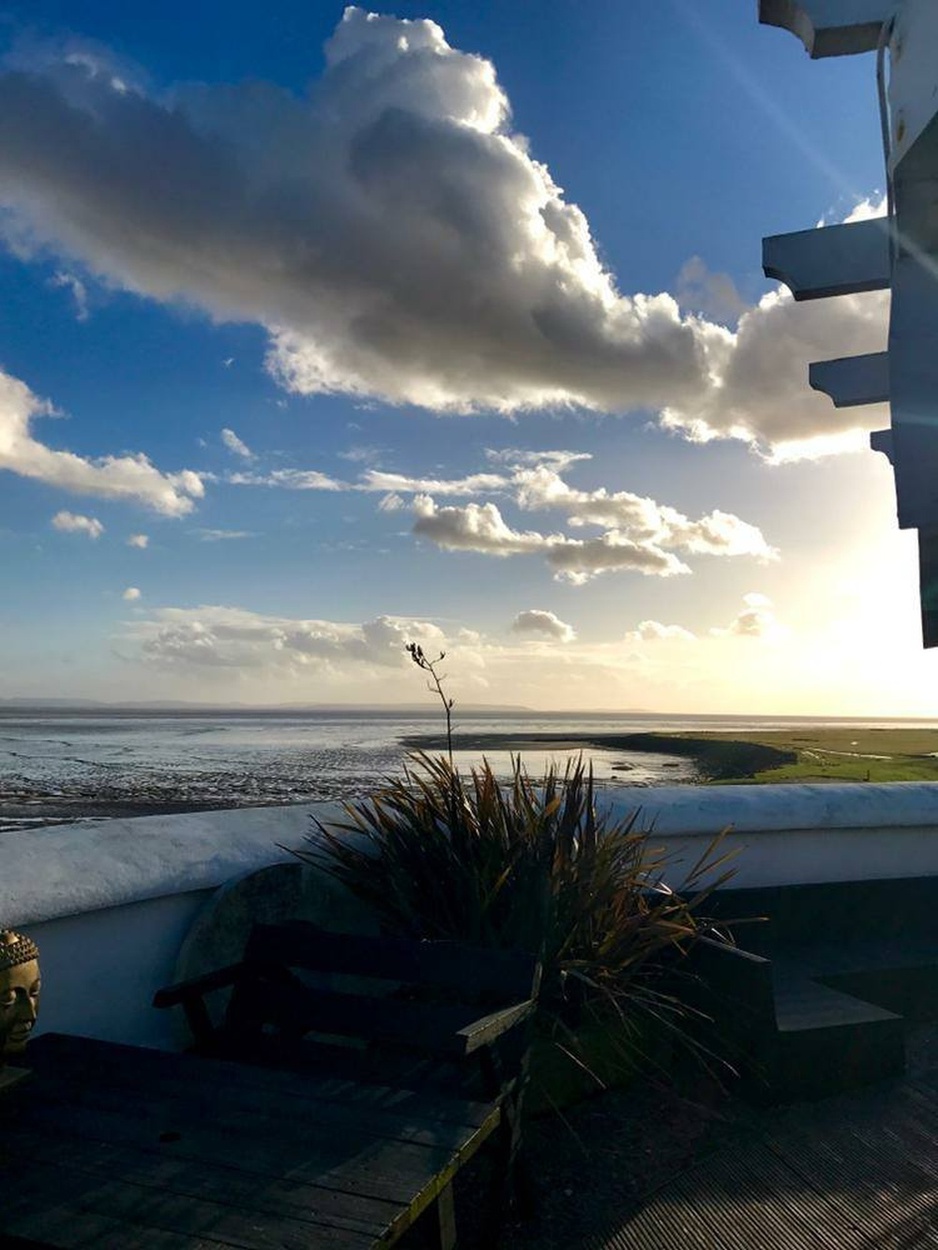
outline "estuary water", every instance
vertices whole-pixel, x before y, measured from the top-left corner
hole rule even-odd
[[[399,776],[411,749],[407,739],[440,733],[440,712],[404,714],[397,712],[180,712],[0,709],[0,833],[68,820],[95,820],[121,815],[360,798],[384,779]],[[641,714],[574,716],[564,714],[462,713],[457,721],[455,762],[462,770],[479,763],[484,752],[471,747],[473,737],[486,736],[485,755],[500,776],[510,773],[512,751],[520,749],[529,774],[539,776],[552,761],[561,764],[582,750],[599,782],[638,785],[693,781],[694,764],[686,759],[585,745],[590,737],[656,730],[725,730],[779,727],[816,722],[778,718],[682,717]],[[526,737],[545,733],[556,737],[558,745],[525,744]],[[492,735],[504,736],[493,749]],[[432,749],[443,750],[441,738]]]
[[[362,797],[384,779],[399,776],[411,749],[405,740],[439,731],[440,714],[352,713],[164,713],[25,712],[0,710],[0,832],[67,820],[248,805],[292,803]],[[484,752],[497,772],[507,774],[511,767],[509,743],[533,733],[557,733],[572,743],[588,734],[628,732],[640,726],[634,719],[613,716],[587,719],[493,715],[462,716],[456,735],[455,762],[464,769],[480,762],[483,752],[458,748],[459,740],[478,734],[506,734],[506,749]],[[691,779],[692,765],[667,757],[588,748],[597,779],[646,784],[664,779]],[[578,753],[573,744],[566,749],[524,751],[525,765],[533,775]]]

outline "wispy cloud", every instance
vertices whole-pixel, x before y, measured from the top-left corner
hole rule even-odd
[[[347,483],[315,470],[283,469],[265,473],[253,472],[242,472],[230,474],[226,479],[231,485],[279,487],[284,489],[300,491],[340,491],[354,489]]]
[[[64,270],[58,270],[50,280],[50,285],[59,289],[64,289],[70,292],[74,305],[76,319],[80,322],[86,322],[89,316],[88,295],[85,283],[74,274]]]
[[[474,474],[452,479],[420,478],[370,469],[356,485],[355,489],[380,492],[429,493],[439,496],[464,496],[503,491],[510,485],[510,480],[502,475],[483,473]]]
[[[140,533],[130,535],[126,541],[128,546],[139,549],[146,549],[149,544],[149,537],[145,534]]]
[[[217,528],[200,528],[195,531],[202,542],[212,542],[247,539],[256,535],[251,531],[232,530]]]
[[[237,456],[247,460],[255,460],[255,455],[242,439],[231,428],[223,428],[221,432],[221,439],[227,449]]]

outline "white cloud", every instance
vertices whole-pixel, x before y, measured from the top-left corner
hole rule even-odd
[[[33,419],[53,413],[52,405],[40,399],[21,381],[0,370],[0,468],[79,495],[135,502],[168,516],[182,516],[194,508],[194,500],[203,497],[204,489],[200,477],[189,469],[166,475],[154,467],[145,455],[105,456],[91,460],[67,451],[51,449],[36,439],[31,428]]]
[[[141,597],[141,592],[139,588],[131,586],[125,589],[122,594],[122,599],[129,602],[138,601]]]
[[[674,554],[657,549],[652,543],[640,544],[617,532],[609,532],[598,538],[587,540],[573,539],[561,534],[545,534],[535,531],[516,531],[507,525],[495,504],[438,507],[430,495],[418,495],[414,501],[415,520],[413,533],[431,540],[445,550],[465,550],[500,557],[539,553],[544,555],[558,578],[580,585],[602,572],[613,570],[626,570],[661,576],[691,572]]]
[[[577,637],[574,629],[549,610],[537,609],[530,609],[518,613],[511,626],[512,633],[531,634],[550,638],[565,643],[572,642]]]
[[[573,526],[610,526],[626,532],[636,541],[682,550],[692,554],[747,555],[766,560],[777,559],[778,552],[768,545],[759,529],[731,514],[717,510],[693,522],[675,509],[629,492],[608,493],[604,487],[587,493],[568,486],[554,469],[542,465],[517,471],[514,478],[518,491],[518,503],[524,510],[553,509],[563,511]]]
[[[51,524],[55,529],[63,532],[87,534],[91,539],[98,539],[104,531],[104,526],[97,518],[76,514],[63,510],[54,515]]]
[[[808,360],[880,348],[885,338],[885,295],[853,296],[798,306],[777,290],[742,315],[735,332],[682,309],[671,294],[623,294],[599,256],[586,218],[511,126],[509,103],[489,60],[451,48],[437,23],[380,17],[350,6],[326,47],[326,69],[314,89],[301,97],[266,83],[182,85],[164,93],[150,92],[107,66],[106,55],[34,58],[29,73],[8,67],[0,81],[0,194],[10,239],[32,241],[115,286],[167,302],[183,299],[221,320],[258,323],[269,331],[268,369],[284,388],[304,394],[335,392],[442,410],[506,412],[571,404],[602,412],[662,411],[664,424],[692,438],[739,437],[766,451],[828,439],[882,422],[882,413],[837,409],[806,386]],[[709,313],[733,298],[726,282],[693,262],[683,278]]]
[[[255,460],[255,455],[251,450],[235,432],[229,428],[223,428],[221,432],[221,440],[229,451],[238,456],[248,460]]]
[[[625,634],[625,642],[640,642],[669,640],[696,641],[696,636],[690,631],[679,625],[666,625],[653,620],[644,620],[639,623],[635,630]]]
[[[393,492],[384,496],[379,502],[378,507],[379,511],[388,513],[400,511],[406,507],[405,499],[399,494]]]
[[[744,607],[726,628],[716,628],[710,631],[716,637],[731,635],[755,638],[774,638],[785,632],[777,621],[770,598],[760,593],[753,592],[743,596]]]
[[[446,550],[467,550],[505,557],[512,555],[545,551],[552,544],[566,541],[563,535],[557,534],[548,536],[534,531],[519,532],[511,529],[505,522],[497,506],[493,503],[438,507],[431,496],[418,494],[413,503],[416,519],[413,533],[431,540]]]
[[[861,222],[883,217],[887,211],[888,204],[885,195],[875,199],[868,197],[860,201],[844,219],[845,223]]]
[[[758,446],[775,459],[792,459],[794,446],[805,456],[856,448],[858,430],[871,430],[889,422],[886,405],[836,409],[828,397],[808,387],[808,362],[885,350],[887,336],[888,292],[873,292],[799,303],[780,286],[762,298],[757,306],[742,315],[735,333],[714,344],[715,385],[704,386],[690,402],[667,403],[661,423],[700,442],[715,438],[737,438]]]
[[[417,493],[412,504],[417,518],[412,531],[447,550],[468,550],[501,557],[541,552],[558,577],[580,585],[602,572],[616,570],[638,571],[663,577],[691,571],[673,552],[679,551],[691,555],[750,556],[766,562],[779,555],[766,541],[760,530],[734,515],[717,510],[694,521],[675,509],[629,492],[609,492],[604,488],[588,491],[577,490],[562,479],[555,465],[570,465],[585,457],[575,452],[550,452],[548,463],[539,463],[534,452],[524,457],[521,465],[508,463],[510,477],[496,477],[490,485],[493,490],[497,481],[513,492],[521,511],[560,511],[574,530],[594,525],[606,529],[602,535],[587,539],[562,534],[511,528],[496,503],[438,506],[431,493]],[[416,480],[398,478],[401,491]],[[454,494],[459,483],[448,481]],[[461,484],[475,482],[476,478],[465,478]]]
[[[149,536],[143,533],[130,535],[126,541],[128,546],[140,549],[147,549],[149,542]]]
[[[197,667],[286,670],[296,673],[343,668],[403,668],[409,663],[404,644],[413,640],[439,649],[443,632],[432,623],[385,616],[359,624],[268,616],[233,607],[206,606],[191,609],[166,608],[156,611],[149,620],[131,623],[125,641],[130,643],[134,654],[145,662],[164,667]]]

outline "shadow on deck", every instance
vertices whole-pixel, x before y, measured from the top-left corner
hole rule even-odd
[[[712,1154],[656,1191],[630,1218],[582,1244],[592,1250],[838,1250],[858,1247],[906,1250],[938,1246],[938,1068],[915,1076],[817,1102],[764,1111]]]

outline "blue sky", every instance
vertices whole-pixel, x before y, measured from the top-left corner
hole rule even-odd
[[[886,298],[876,294],[796,306],[760,274],[761,236],[879,211],[883,180],[871,56],[812,63],[790,35],[758,26],[755,0],[398,4],[376,16],[338,4],[165,3],[156,11],[92,0],[0,7],[0,556],[4,570],[0,696],[387,703],[420,697],[402,643],[445,649],[456,699],[569,709],[931,715],[935,658],[920,650],[914,536],[896,531],[890,467],[866,449],[867,432],[889,422],[884,410],[837,411],[806,387],[808,360],[877,349],[885,342]]]

